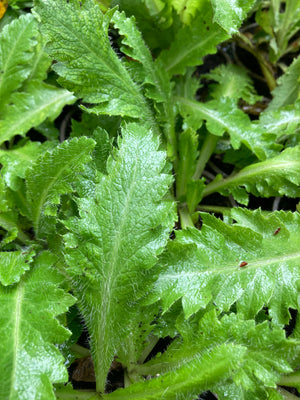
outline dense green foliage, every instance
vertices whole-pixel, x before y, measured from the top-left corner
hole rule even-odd
[[[300,215],[294,200],[300,196],[300,104],[299,1],[137,0],[36,0],[32,1],[11,1],[0,22],[0,291],[0,400],[103,399],[138,400],[215,398],[232,400],[295,399],[300,388],[300,319],[298,315],[300,292]],[[68,375],[76,362],[92,357],[95,376],[93,390],[74,389]],[[227,51],[231,42],[256,59],[264,89],[260,92],[245,68],[234,63]],[[109,390],[108,374],[114,370],[117,360],[123,372],[122,389]],[[205,69],[206,60],[215,58],[217,52],[225,54],[225,61]],[[273,210],[247,207],[273,197]],[[275,205],[283,197],[293,204],[288,211],[277,210]],[[80,338],[83,329],[87,331],[89,348],[83,347]],[[263,106],[257,114],[245,112]]]

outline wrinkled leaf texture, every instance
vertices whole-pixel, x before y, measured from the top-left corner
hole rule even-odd
[[[27,197],[29,202],[30,212],[28,216],[33,222],[36,237],[40,238],[44,235],[49,235],[55,229],[55,218],[57,210],[57,206],[60,202],[60,197],[62,194],[71,193],[73,190],[72,184],[78,172],[82,170],[85,163],[90,160],[90,154],[94,147],[95,143],[92,139],[82,137],[66,141],[51,151],[48,151],[41,155],[26,173],[26,177]]]
[[[107,396],[108,399],[160,399],[164,400],[185,399],[194,400],[203,390],[210,390],[218,395],[219,400],[228,398],[228,393],[231,393],[230,400],[251,399],[260,400],[267,397],[276,386],[281,374],[293,371],[290,364],[299,348],[299,341],[287,340],[283,331],[279,328],[271,329],[267,322],[258,325],[252,320],[246,321],[239,315],[231,314],[218,320],[214,309],[199,319],[197,315],[187,321],[181,314],[176,323],[180,336],[175,339],[164,353],[154,358],[144,365],[138,366],[139,372],[145,375],[159,375],[152,380],[135,384],[125,389],[120,389]]]
[[[158,151],[159,139],[144,127],[136,124],[129,124],[122,132],[122,137],[119,141],[119,151],[114,154],[114,158],[109,159],[107,167],[108,175],[103,175],[95,190],[95,197],[82,198],[78,200],[80,217],[66,221],[65,225],[71,231],[66,237],[68,272],[74,278],[73,283],[75,292],[89,329],[99,391],[103,391],[107,373],[113,358],[124,341],[131,333],[132,320],[138,327],[139,298],[146,295],[152,284],[155,273],[152,269],[156,262],[156,257],[163,250],[175,218],[173,202],[161,201],[172,181],[171,175],[162,173],[166,159],[166,152]]]
[[[228,311],[233,303],[237,302],[237,309],[247,318],[253,318],[266,305],[274,323],[286,324],[290,317],[288,308],[298,309],[298,295],[300,280],[299,267],[300,263],[299,242],[299,229],[300,219],[298,213],[275,212],[266,217],[258,210],[253,212],[243,209],[233,209],[231,215],[237,221],[231,227],[210,214],[201,213],[203,224],[200,232],[194,228],[176,232],[176,240],[169,243],[167,251],[160,257],[161,274],[157,282],[155,300],[161,299],[165,312],[177,299],[182,299],[182,303],[186,317],[190,316],[213,301],[220,311]]]
[[[60,76],[59,83],[76,94],[77,98],[82,98],[84,102],[97,104],[93,107],[86,110],[100,114],[119,115],[140,118],[152,119],[151,113],[138,87],[133,81],[117,55],[111,47],[108,34],[108,27],[114,10],[110,10],[104,15],[97,4],[92,0],[85,0],[81,2],[74,0],[67,2],[63,0],[47,0],[38,2],[35,10],[41,20],[41,29],[48,39],[46,50],[58,62],[52,66],[56,73]]]
[[[62,284],[63,279],[52,266],[55,259],[50,253],[44,252],[35,261],[30,271],[23,276],[19,283],[6,287],[0,286],[0,306],[1,310],[0,323],[1,342],[0,347],[1,353],[0,374],[1,372],[0,398],[4,400],[34,400],[55,399],[52,383],[66,381],[68,377],[63,358],[55,345],[64,342],[70,334],[58,321],[55,317],[67,311],[70,306],[74,303],[75,299],[58,287]]]

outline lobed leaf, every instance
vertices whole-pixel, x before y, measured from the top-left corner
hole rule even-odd
[[[37,160],[26,173],[26,183],[31,214],[28,216],[32,219],[36,237],[40,238],[43,234],[47,235],[51,230],[51,223],[53,231],[53,222],[50,217],[56,215],[56,206],[60,201],[60,195],[73,192],[72,183],[77,173],[83,169],[84,163],[88,161],[95,142],[91,139],[85,137],[81,137],[66,141],[52,151],[48,151],[37,159]]]
[[[300,101],[298,100],[293,104],[271,110],[269,108],[264,112],[260,114],[259,123],[267,133],[275,133],[279,139],[283,136],[288,136],[295,135],[299,133],[300,120]]]
[[[161,173],[166,161],[166,154],[158,149],[160,140],[144,127],[136,124],[128,124],[122,133],[122,138],[119,142],[119,151],[114,153],[114,157],[109,159],[107,166],[108,175],[103,175],[100,182],[96,185],[94,197],[89,197],[78,200],[80,217],[66,221],[65,225],[71,231],[66,237],[68,272],[74,278],[73,283],[75,292],[79,299],[79,303],[89,329],[95,366],[98,391],[103,391],[107,373],[115,354],[132,333],[132,326],[139,326],[139,299],[144,296],[152,286],[154,273],[152,269],[156,262],[156,257],[163,249],[174,221],[173,203],[162,199],[172,181],[171,175]]]
[[[298,308],[297,301],[300,280],[299,267],[300,260],[298,231],[300,222],[298,213],[275,212],[267,216],[263,216],[259,210],[254,212],[243,209],[233,209],[232,216],[237,222],[230,226],[208,214],[201,213],[203,223],[201,231],[191,228],[185,231],[178,231],[175,241],[169,243],[167,251],[160,258],[161,273],[156,285],[156,295],[152,300],[160,298],[165,312],[176,300],[181,299],[185,314],[188,317],[213,301],[220,311],[229,309],[233,303],[237,302],[237,309],[247,318],[253,318],[266,305],[274,322],[282,324],[287,323],[289,319],[289,307]]]
[[[162,51],[157,59],[163,64],[165,69],[170,75],[179,74],[184,74],[187,67],[196,66],[202,64],[202,60],[205,55],[215,53],[217,44],[229,38],[229,35],[216,23],[212,23],[212,10],[209,0],[204,0],[198,10],[198,14],[191,25],[183,25],[178,31],[169,49]]]
[[[34,142],[28,141],[24,146],[20,147],[10,150],[0,150],[0,162],[2,166],[1,170],[1,174],[6,185],[13,190],[18,190],[20,185],[20,178],[24,179],[26,174],[27,169],[31,166],[40,155],[52,146],[52,144],[46,141],[42,146],[40,142]]]
[[[232,0],[228,1],[224,0],[212,0],[212,6],[214,11],[214,15],[213,20],[218,23],[221,27],[231,34],[237,33],[239,28],[246,17],[248,13],[255,4],[255,0]]]
[[[37,42],[35,38],[38,34],[37,27],[37,23],[33,15],[28,13],[19,17],[3,28],[0,37],[0,108],[1,110],[12,92],[20,87],[23,82],[29,75],[32,68],[32,60],[34,56],[34,52],[33,49]]]
[[[132,385],[124,390],[118,390],[104,397],[115,399],[153,399],[157,398],[165,400],[177,398],[184,399],[195,399],[203,390],[210,390],[217,394],[219,399],[225,399],[231,393],[230,399],[237,400],[244,398],[259,400],[264,397],[268,398],[269,389],[275,388],[281,374],[292,371],[290,363],[295,357],[295,353],[299,347],[299,342],[287,340],[281,328],[270,329],[267,322],[256,326],[254,321],[245,321],[240,316],[233,314],[223,316],[219,321],[214,309],[204,315],[199,321],[198,315],[186,322],[180,315],[176,324],[181,335],[175,339],[164,353],[154,358],[145,364],[137,367],[139,372],[145,375],[159,376],[151,380]]]
[[[268,111],[272,111],[276,110],[281,107],[292,104],[299,98],[300,88],[299,76],[300,74],[300,55],[294,59],[291,65],[287,68],[285,72],[277,81],[277,86],[272,92],[273,98],[268,107]]]
[[[267,197],[285,195],[294,198],[300,196],[300,190],[299,186],[300,182],[300,147],[287,148],[277,156],[261,162],[255,163],[244,168],[239,172],[224,179],[217,177],[214,181],[207,185],[203,193],[204,197],[215,192],[219,192],[225,195],[231,193],[236,200],[242,204],[248,205],[248,196],[246,192],[251,193],[256,196],[260,196]]]
[[[0,286],[0,293],[1,317],[0,330],[2,339],[0,344],[1,352],[1,361],[0,368],[1,374],[0,399],[17,400],[55,399],[52,386],[53,382],[64,382],[69,378],[64,364],[64,360],[55,345],[68,339],[69,333],[58,321],[55,317],[60,314],[66,312],[74,302],[74,298],[63,291],[59,286],[63,280],[52,267],[55,258],[49,253],[45,252],[36,259],[33,268],[23,276],[18,284],[7,287]]]
[[[126,69],[111,47],[108,34],[108,29],[111,18],[115,10],[110,10],[104,15],[97,4],[92,0],[85,0],[81,2],[74,0],[67,2],[63,0],[47,0],[38,2],[35,11],[40,16],[42,33],[48,38],[47,51],[58,62],[52,67],[60,77],[59,82],[68,89],[74,92],[77,97],[88,103],[97,104],[94,108],[88,110],[101,114],[119,115],[137,118],[151,118],[151,114],[138,87],[132,80]]]
[[[22,251],[4,252],[0,252],[0,281],[2,285],[7,286],[19,282],[20,278],[26,271],[30,269],[30,264],[33,260],[33,256],[35,255],[35,252],[29,249]]]
[[[240,357],[238,368],[233,368],[225,374],[216,377],[215,381],[205,388],[217,393],[218,398],[226,398],[225,392],[233,390],[238,394],[229,398],[238,399],[243,398],[250,392],[254,399],[261,399],[256,392],[261,390],[263,393],[269,387],[276,387],[276,383],[279,379],[281,374],[292,371],[290,364],[295,357],[295,351],[299,346],[299,342],[287,340],[283,331],[279,328],[270,329],[266,322],[257,326],[253,320],[244,320],[241,316],[234,314],[225,315],[219,321],[213,308],[201,318],[197,315],[186,321],[181,314],[177,319],[176,325],[180,335],[170,345],[166,351],[139,367],[139,372],[148,375],[162,374],[162,381],[169,371],[175,371],[180,374],[182,367],[196,359],[204,358],[211,353],[227,346],[234,346],[233,351],[239,351]],[[210,375],[213,371],[195,370],[193,379],[189,382],[192,386],[196,379],[201,379],[201,375]],[[228,354],[227,360],[230,366],[236,357]]]
[[[265,131],[260,125],[251,123],[250,118],[237,107],[236,102],[233,98],[225,97],[204,103],[199,102],[181,97],[176,98],[179,103],[182,115],[193,120],[193,123],[196,130],[202,123],[206,119],[206,125],[209,132],[217,136],[222,136],[226,131],[230,136],[230,140],[234,149],[239,148],[242,142],[260,159],[269,158],[277,153],[279,146],[274,143],[277,135]]]
[[[236,100],[242,99],[248,103],[253,104],[261,99],[261,96],[257,95],[253,85],[252,81],[245,70],[233,64],[228,64],[226,65],[222,64],[215,68],[207,74],[204,75],[205,78],[216,81],[218,84],[209,84],[209,93],[213,98],[217,100],[224,97],[228,97],[232,98]]]
[[[54,87],[38,81],[31,81],[27,86],[27,91],[15,93],[10,97],[10,103],[6,105],[3,111],[3,120],[0,121],[0,144],[16,135],[25,135],[30,128],[38,126],[47,118],[53,120],[60,114],[63,107],[67,104],[73,104],[76,99],[70,92],[64,89]]]

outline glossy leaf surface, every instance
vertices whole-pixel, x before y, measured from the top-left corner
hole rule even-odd
[[[11,103],[6,106],[3,111],[4,118],[0,122],[0,144],[16,135],[24,135],[30,128],[35,127],[42,123],[47,118],[54,120],[58,116],[65,105],[74,103],[76,99],[69,91],[42,83],[33,80],[27,87],[27,91],[13,94],[10,98]]]
[[[37,22],[31,14],[26,14],[15,20],[10,24],[5,26],[0,36],[0,111],[7,100],[10,94],[15,90],[19,88],[22,83],[28,76],[32,68],[32,60],[34,55],[33,48],[37,43],[35,38],[38,34],[37,27]]]
[[[231,193],[236,200],[242,204],[248,204],[248,197],[247,192],[257,196],[262,196],[267,197],[285,195],[292,197],[298,197],[300,194],[300,147],[287,148],[277,156],[264,161],[247,166],[237,173],[227,178],[223,179],[219,176],[204,189],[204,197],[214,192],[219,192],[225,195]]]
[[[99,7],[91,0],[80,2],[73,0],[67,2],[63,0],[48,0],[38,3],[36,10],[42,21],[42,31],[48,37],[47,52],[58,61],[53,67],[60,77],[60,83],[69,90],[75,92],[76,96],[83,99],[83,101],[98,105],[93,112],[134,117],[149,116],[148,108],[137,87],[111,47],[107,31],[113,12],[112,10],[103,15]]]
[[[42,234],[49,234],[54,229],[52,217],[56,215],[56,207],[60,201],[60,196],[73,191],[72,185],[74,178],[78,172],[83,169],[83,164],[90,159],[90,155],[95,143],[92,139],[84,137],[78,139],[76,138],[70,141],[66,141],[52,151],[47,152],[37,159],[36,163],[26,172],[26,180],[29,202],[31,213],[29,216],[32,220],[36,236],[40,238]]]
[[[83,198],[78,201],[80,218],[64,222],[71,232],[66,238],[67,254],[66,259],[69,265],[69,274],[73,277],[75,292],[89,328],[99,391],[103,391],[107,372],[115,354],[122,343],[131,333],[131,324],[138,326],[138,300],[152,288],[154,271],[150,270],[156,264],[156,257],[163,249],[174,220],[173,203],[161,200],[172,181],[171,175],[162,173],[166,159],[165,152],[158,151],[159,141],[141,125],[130,124],[123,130],[122,138],[119,142],[119,151],[114,154],[114,158],[109,159],[107,167],[108,175],[103,175],[100,182],[96,186],[95,197]]]
[[[17,400],[55,399],[52,387],[52,382],[65,382],[68,377],[67,372],[64,366],[63,359],[55,345],[62,342],[68,338],[69,332],[57,322],[56,316],[67,311],[74,302],[74,298],[58,288],[63,280],[52,267],[54,259],[49,253],[44,253],[35,262],[31,271],[26,273],[19,283],[6,288],[0,286],[1,321],[0,325],[1,337],[1,361],[0,365],[1,375],[0,399]]]
[[[237,302],[238,310],[248,318],[253,318],[265,304],[268,308],[274,322],[285,324],[289,318],[288,307],[297,308],[297,293],[299,289],[299,264],[300,260],[299,245],[299,235],[295,234],[298,230],[300,221],[298,213],[275,212],[268,217],[263,216],[259,211],[252,212],[241,209],[232,210],[232,217],[238,222],[231,226],[208,214],[201,214],[203,225],[201,231],[194,229],[178,232],[177,239],[169,244],[168,249],[161,257],[160,263],[162,271],[156,285],[157,297],[161,298],[165,311],[176,301],[182,297],[182,303],[186,316],[190,316],[201,308],[205,308],[212,300],[220,310],[228,310],[233,303]],[[278,234],[274,234],[279,229]]]

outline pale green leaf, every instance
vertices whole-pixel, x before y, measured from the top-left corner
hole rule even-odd
[[[269,108],[264,112],[260,114],[259,123],[267,133],[275,133],[279,139],[284,135],[285,136],[295,135],[299,133],[300,119],[300,102],[298,99],[294,104],[285,106],[270,110]]]
[[[138,87],[133,81],[121,61],[111,47],[108,34],[108,27],[114,10],[110,10],[104,15],[97,4],[92,0],[87,0],[80,2],[76,0],[47,0],[39,3],[35,9],[42,22],[41,29],[48,39],[47,50],[57,62],[53,67],[60,77],[59,82],[68,89],[72,91],[86,103],[98,104],[89,111],[103,114],[129,116],[136,118],[144,117],[151,118],[150,112],[143,97],[140,92]]]
[[[287,148],[277,156],[261,162],[255,163],[244,168],[236,174],[232,174],[228,178],[222,179],[219,177],[206,186],[203,195],[206,196],[215,192],[219,192],[225,195],[232,193],[234,197],[239,203],[248,205],[248,197],[246,192],[251,193],[256,196],[268,197],[285,195],[294,198],[300,196],[300,146],[291,148]]]
[[[209,1],[206,0],[202,2],[201,8],[198,9],[198,14],[191,25],[183,25],[178,31],[169,49],[161,52],[158,58],[163,64],[165,69],[170,75],[179,74],[184,74],[187,67],[194,66],[202,64],[202,58],[208,54],[215,53],[217,49],[216,46],[230,37],[217,23],[212,23],[212,9]]]
[[[4,252],[0,252],[0,281],[2,285],[6,286],[10,285],[19,281],[21,276],[25,273],[25,271],[30,269],[30,263],[34,260],[32,260],[35,253],[29,249],[25,249],[22,251]]]
[[[253,318],[263,306],[267,306],[274,322],[283,324],[288,322],[289,318],[288,307],[297,309],[300,273],[299,265],[300,261],[299,243],[299,232],[300,219],[298,213],[276,212],[264,217],[259,211],[252,212],[244,209],[234,209],[231,216],[238,222],[230,226],[208,214],[201,214],[203,221],[201,231],[190,229],[186,231],[178,231],[176,240],[169,243],[167,251],[160,257],[161,273],[156,286],[157,295],[153,299],[161,299],[164,311],[168,309],[174,302],[181,298],[186,316],[190,316],[213,301],[220,311],[229,309],[233,303],[237,301],[238,310],[248,318]]]
[[[234,99],[227,97],[220,98],[219,100],[214,100],[204,103],[198,102],[181,97],[177,98],[180,105],[181,111],[184,117],[192,118],[194,127],[200,126],[205,119],[207,128],[209,132],[217,136],[222,136],[226,131],[230,136],[230,140],[234,149],[240,148],[241,142],[246,146],[260,159],[264,159],[276,154],[279,146],[275,144],[276,135],[271,133],[269,134],[260,126],[251,122],[249,116],[244,113],[238,108]]]
[[[78,139],[76,138],[64,142],[52,151],[48,151],[37,159],[37,160],[26,173],[26,182],[31,213],[29,216],[32,219],[36,237],[42,237],[39,235],[50,233],[46,231],[51,229],[47,220],[50,218],[53,230],[53,223],[51,216],[56,216],[56,206],[60,201],[60,195],[73,192],[72,184],[79,171],[83,169],[83,164],[90,160],[90,154],[94,146],[94,140],[83,137]]]
[[[193,19],[197,14],[198,9],[201,8],[201,4],[204,0],[172,0],[172,5],[175,9],[176,11],[179,15],[182,22],[189,25],[192,23]]]
[[[124,341],[131,334],[132,324],[139,325],[139,298],[145,295],[152,286],[154,275],[152,268],[156,262],[156,257],[163,249],[174,221],[174,206],[171,201],[161,201],[173,179],[170,175],[162,173],[167,155],[162,151],[158,151],[159,139],[144,127],[136,124],[128,124],[122,133],[122,138],[119,142],[119,149],[108,162],[107,169],[108,175],[103,175],[95,190],[95,196],[78,200],[80,217],[66,221],[65,225],[71,231],[66,237],[68,272],[74,279],[74,289],[89,330],[97,380],[98,390],[103,391],[106,377],[113,358]]]
[[[3,118],[0,122],[0,144],[16,135],[25,135],[30,128],[40,125],[46,118],[55,119],[60,113],[63,107],[67,104],[73,104],[76,99],[69,91],[42,83],[37,81],[31,81],[26,88],[26,92],[22,92],[14,93],[10,98],[10,103],[6,105],[3,111]]]
[[[28,141],[24,146],[20,147],[10,150],[0,150],[0,162],[2,166],[1,173],[3,179],[7,186],[13,190],[18,190],[19,186],[19,178],[25,178],[26,171],[41,154],[45,151],[51,147],[51,143],[45,142],[42,146],[40,142],[34,142]]]
[[[226,65],[222,64],[203,76],[204,77],[213,80],[217,82],[217,84],[209,84],[209,95],[218,100],[223,97],[228,97],[232,98],[236,100],[242,99],[248,103],[253,104],[257,101],[261,100],[261,96],[258,96],[255,91],[252,81],[244,69],[233,64],[228,64]]]
[[[20,87],[22,83],[28,76],[32,68],[32,60],[34,56],[34,47],[37,43],[35,38],[38,34],[36,21],[32,15],[28,13],[13,21],[4,27],[0,36],[0,109],[7,102],[9,97],[12,92]]]
[[[300,82],[299,78],[300,74],[300,56],[298,56],[287,69],[283,75],[277,80],[277,86],[272,92],[273,98],[268,107],[268,111],[272,110],[273,111],[279,108],[287,105],[292,104],[299,98],[300,92]]]
[[[247,14],[251,9],[254,5],[256,0],[212,0],[212,4],[214,11],[214,15],[213,20],[219,24],[220,26],[231,34],[237,33],[238,29],[241,25],[243,21],[247,16]]]
[[[1,341],[0,345],[1,351],[1,357],[0,370],[1,374],[0,399],[17,400],[55,399],[51,383],[67,381],[68,377],[63,358],[55,345],[64,342],[70,334],[58,321],[55,317],[67,311],[74,302],[73,298],[58,287],[63,281],[52,266],[54,259],[50,253],[44,253],[37,258],[32,269],[24,275],[19,283],[6,288],[0,286],[1,321],[0,325]]]

